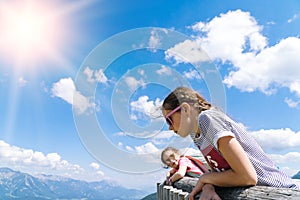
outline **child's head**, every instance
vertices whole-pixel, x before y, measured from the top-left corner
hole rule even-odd
[[[185,87],[178,87],[166,97],[163,103],[162,107],[162,111],[165,118],[169,126],[169,130],[173,130],[177,134],[182,137],[186,137],[191,133],[198,133],[199,128],[198,127],[198,116],[201,111],[208,110],[212,105],[206,101],[200,94],[193,90],[189,88]]]
[[[170,147],[168,147],[164,149],[161,154],[161,161],[166,165],[170,167],[175,168],[178,166],[178,161],[180,157],[179,150],[175,149],[177,148]]]
[[[211,104],[206,101],[200,94],[193,90],[189,88],[185,87],[178,87],[166,97],[162,105],[162,109],[167,110],[173,110],[180,105],[185,102],[199,109],[200,112],[206,110],[208,110],[211,106]]]

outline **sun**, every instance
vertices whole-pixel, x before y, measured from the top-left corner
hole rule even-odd
[[[9,60],[19,67],[33,66],[33,63],[38,62],[43,59],[48,58],[55,57],[55,49],[58,49],[61,44],[63,33],[62,28],[64,21],[62,20],[62,16],[58,15],[53,6],[49,4],[45,4],[44,1],[5,1],[0,3],[0,51],[2,59]]]

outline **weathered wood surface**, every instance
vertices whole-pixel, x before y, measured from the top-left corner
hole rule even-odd
[[[218,194],[222,200],[245,200],[243,199],[252,200],[272,200],[291,199],[295,200],[299,199],[300,200],[300,190],[296,190],[285,188],[278,188],[263,186],[255,186],[253,187],[235,187],[229,188],[219,187],[215,187],[215,189]],[[197,182],[197,178],[193,178],[185,177],[184,178],[174,183],[173,186],[174,187],[183,191],[188,192],[190,193]],[[198,194],[195,199],[198,199],[200,196],[200,194]]]

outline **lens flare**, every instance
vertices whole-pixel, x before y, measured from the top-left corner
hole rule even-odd
[[[65,35],[63,27],[65,23],[61,10],[56,9],[58,8],[62,9],[58,5],[50,4],[49,1],[46,5],[45,1],[4,1],[0,3],[0,47],[1,59],[10,65],[16,66],[19,68],[23,68],[27,69],[33,67],[37,62],[48,60],[53,60],[53,58],[57,57],[57,50],[59,50],[63,42],[63,36]]]

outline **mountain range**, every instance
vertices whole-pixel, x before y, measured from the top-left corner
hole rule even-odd
[[[41,174],[43,175],[34,176],[7,168],[0,168],[0,199],[7,200],[17,199],[28,200],[62,199],[66,200],[68,199],[77,200],[126,200],[138,200],[148,194],[144,191],[133,189],[128,189],[108,181],[90,182],[68,178],[60,176],[47,175]]]
[[[300,170],[298,173],[291,177],[294,179],[300,179]]]

